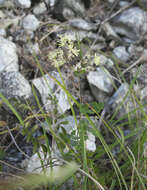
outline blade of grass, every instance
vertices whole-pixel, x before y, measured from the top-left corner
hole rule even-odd
[[[24,126],[24,122],[20,115],[16,110],[11,104],[9,101],[10,100],[8,100],[4,97],[2,93],[0,93],[0,97],[6,105],[7,105],[17,118],[22,126]]]

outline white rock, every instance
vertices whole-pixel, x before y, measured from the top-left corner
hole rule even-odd
[[[89,141],[91,141],[95,142],[95,137],[91,132],[87,132],[88,137]]]
[[[42,76],[44,77],[37,78],[32,81],[33,84],[39,92],[41,96],[42,102],[44,105],[46,111],[48,111],[52,109],[51,102],[49,99],[49,95],[52,95],[52,91],[55,87],[55,82],[47,75]]]
[[[87,131],[88,139],[86,141],[86,148],[88,151],[95,152],[96,148],[95,139],[95,137],[92,133],[88,132]]]
[[[81,18],[76,18],[69,20],[69,23],[68,21],[69,25],[71,25],[73,27],[87,31],[90,31],[98,29],[97,28],[97,26],[89,22],[88,22],[85,20]]]
[[[96,146],[95,142],[91,141],[88,139],[86,141],[86,148],[88,151],[95,152],[96,148]]]
[[[53,7],[55,4],[56,0],[45,0],[47,4],[49,4],[50,7]]]
[[[54,110],[53,109],[55,105],[52,105],[51,100],[49,98],[54,96],[56,97],[58,101],[57,108],[59,112],[59,113],[63,113],[70,108],[70,105],[68,101],[66,93],[58,86],[57,85],[55,81],[48,76],[50,75],[43,75],[45,76],[35,79],[32,81],[35,86],[38,90],[41,96],[42,101],[44,105],[46,111],[48,112],[52,110]],[[61,79],[58,72],[54,72],[53,71],[51,75],[55,77],[56,79],[62,83]]]
[[[114,3],[115,0],[106,0],[110,3]]]
[[[9,99],[10,98],[21,98],[25,99],[29,98],[32,94],[31,87],[29,83],[23,76],[21,73],[13,71],[9,72],[4,72],[0,73],[0,91],[5,97]]]
[[[128,52],[127,52],[125,47],[123,46],[120,46],[116,47],[113,51],[114,55],[119,59],[122,61],[126,62],[127,61],[128,61],[130,56]]]
[[[22,22],[23,27],[27,32],[27,30],[30,31],[34,31],[39,27],[40,23],[36,17],[34,15],[30,14],[28,15],[23,19],[23,24]]]
[[[70,105],[68,99],[68,98],[64,90],[62,88],[61,90],[56,92],[55,95],[58,101],[58,109],[59,113],[64,113],[68,110],[70,109]]]
[[[126,1],[120,1],[119,4],[119,6],[123,7],[128,5],[130,3]]]
[[[40,173],[45,171],[42,168],[42,163],[41,165],[42,161],[45,166],[44,168],[47,173],[49,174],[50,171],[51,173],[51,169],[48,164],[49,164],[49,160],[50,156],[48,154],[46,158],[44,155],[44,153],[41,149],[40,147],[40,150],[32,156],[29,160],[25,160],[25,164],[23,163],[24,164],[22,165],[26,165],[26,171],[29,173]],[[59,168],[58,164],[60,164],[58,160],[57,162],[57,159],[55,159],[51,160],[56,164],[57,164],[57,166],[53,166],[53,170],[55,171],[56,170]],[[40,157],[40,159],[38,155],[38,154],[39,152]]]
[[[0,36],[1,36],[5,37],[6,35],[6,30],[2,28],[0,30]]]
[[[113,80],[111,76],[108,71],[104,68],[103,67],[101,68],[97,68],[97,71],[92,71],[88,73],[87,78],[88,81],[91,89],[91,91],[93,95],[98,102],[102,102],[106,103],[108,99],[110,94],[112,93],[113,89]]]
[[[113,80],[111,76],[107,70],[103,68],[97,68],[97,71],[93,71],[89,72],[87,76],[88,82],[96,87],[101,90],[105,92],[110,93],[113,91]]]
[[[18,57],[16,53],[16,45],[12,42],[2,37],[0,37],[0,72],[5,71],[18,71],[19,67],[18,66]]]
[[[34,14],[38,15],[43,13],[47,10],[46,6],[44,2],[42,2],[38,4],[34,7],[33,12]]]
[[[41,161],[37,153],[36,153],[29,159],[31,160],[28,160],[27,164],[26,171],[30,173],[34,172],[37,173],[41,173],[42,172]],[[44,159],[44,162],[42,163],[47,164],[47,160],[46,162],[43,157],[44,157],[44,155],[42,151],[39,151],[40,155],[43,161]]]
[[[15,0],[17,6],[19,6],[21,8],[30,8],[31,6],[31,1],[29,0]]]

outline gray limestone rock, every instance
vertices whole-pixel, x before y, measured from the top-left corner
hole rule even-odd
[[[113,51],[114,55],[119,59],[122,61],[127,62],[129,60],[130,56],[128,52],[127,52],[125,47],[123,46],[120,46],[116,47]]]
[[[134,102],[132,101],[131,96],[129,89],[129,85],[126,83],[122,83],[121,85],[113,95],[108,102],[108,104],[111,108],[113,111],[113,112],[117,111],[117,117],[120,118],[125,116],[126,113],[126,120],[127,118],[127,114],[129,114],[129,117],[133,119],[136,115],[137,114],[132,112],[135,108]]]
[[[88,81],[93,94],[97,101],[102,102],[106,102],[108,97],[107,96],[113,92],[113,80],[109,72],[104,68],[97,68],[97,70],[96,71],[92,71],[88,73],[87,78]]]
[[[80,17],[84,18],[85,16],[85,9],[84,4],[82,0],[57,0],[54,6],[54,11],[53,9],[54,14],[58,19],[63,21],[64,20],[68,20],[74,17]]]
[[[96,138],[92,133],[88,132],[87,133],[87,137],[88,137],[85,143],[86,144],[86,148],[88,151],[95,152],[96,148],[96,142],[95,144]]]
[[[16,5],[20,7],[21,8],[30,8],[31,6],[31,1],[29,0],[15,0]]]
[[[35,15],[39,15],[43,13],[47,10],[46,6],[44,2],[42,2],[38,4],[33,8],[33,12]]]
[[[26,31],[34,31],[39,27],[40,23],[36,17],[32,14],[27,15],[25,18],[24,18],[22,23],[23,27]]]
[[[21,165],[23,166],[21,167],[25,167],[25,170],[29,173],[41,173],[45,171],[49,173],[51,171],[51,167],[46,167],[46,169],[47,170],[43,170],[41,162],[43,162],[43,164],[47,166],[48,164],[48,162],[51,157],[52,156],[48,155],[45,158],[45,155],[42,149],[40,148],[37,153],[36,153],[29,159],[24,160]],[[53,168],[54,170],[58,169],[59,166],[57,165],[60,164],[57,160],[58,159],[53,159],[52,161],[56,162],[57,166],[54,166]],[[38,154],[39,152],[39,156]],[[43,168],[45,169],[45,167]]]
[[[130,8],[124,11],[120,14],[112,19],[112,23],[114,27],[114,29],[117,33],[125,36],[126,37],[130,38],[132,40],[138,40],[141,34],[145,32],[146,32],[147,26],[147,16],[146,12],[141,9],[137,7],[132,7],[134,8]]]
[[[119,35],[117,35],[112,26],[107,22],[105,23],[104,24],[102,27],[106,34],[109,39],[111,39],[121,42],[121,37],[120,39]]]
[[[12,42],[2,37],[0,37],[0,72],[7,71],[7,72],[10,71],[18,71],[18,57],[16,51],[16,45]]]
[[[147,63],[146,62],[143,64],[138,68],[133,68],[131,71],[134,77],[137,77],[137,81],[140,85],[142,84],[143,85],[147,85]],[[137,73],[137,76],[136,75]]]
[[[98,29],[97,28],[97,26],[92,23],[86,21],[86,20],[79,18],[76,18],[69,20],[69,23],[68,21],[69,25],[71,25],[73,27],[87,31],[90,31]]]
[[[5,37],[6,35],[6,30],[2,28],[0,30],[0,36]]]
[[[46,3],[49,4],[50,7],[53,7],[55,4],[56,0],[45,0]]]
[[[0,92],[8,99],[12,98],[19,99],[25,99],[29,98],[32,94],[31,87],[29,83],[23,76],[21,73],[14,71],[10,71],[8,72],[1,72],[0,75]]]
[[[59,87],[53,79],[48,76],[47,74],[42,77],[34,79],[32,82],[36,88],[39,92],[43,103],[46,111],[48,112],[53,110],[54,109],[56,105],[53,105],[51,100],[50,98],[56,97],[57,99],[57,108],[59,112],[59,113],[63,113],[69,109],[70,109],[70,105],[68,101],[68,98],[64,90]],[[62,83],[61,79],[59,75],[60,74],[56,72],[52,72],[51,75],[56,78],[56,79]]]

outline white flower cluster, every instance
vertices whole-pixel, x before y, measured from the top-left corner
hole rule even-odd
[[[53,51],[49,52],[48,57],[49,59],[55,67],[59,67],[70,61],[76,57],[80,56],[79,55],[80,50],[75,46],[74,42],[71,37],[70,35],[64,35],[66,36],[61,36],[59,40],[58,41],[58,48]],[[80,61],[81,62],[76,63],[76,66],[73,67],[74,71],[79,71],[83,69],[86,71],[92,70],[94,63],[97,67],[100,63],[100,59],[99,55],[95,54],[92,59],[92,57],[88,52]]]
[[[63,37],[60,37],[59,42],[58,40],[59,46],[56,50],[52,51],[54,52],[49,52],[48,57],[51,62],[52,60],[52,64],[56,67],[59,67],[66,63],[66,62],[71,60],[75,57],[79,55],[79,51],[75,46],[73,40],[72,41],[71,36],[67,35]]]

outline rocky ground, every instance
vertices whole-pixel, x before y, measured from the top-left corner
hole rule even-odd
[[[48,54],[54,52],[58,47],[57,40],[67,35],[71,37],[75,44],[80,42],[82,57],[88,57],[88,64],[93,65],[81,76],[75,76],[73,71],[76,67],[78,72],[79,56],[60,67],[62,75],[68,90],[75,98],[83,103],[90,103],[95,101],[104,103],[103,115],[110,115],[110,107],[112,112],[120,103],[128,91],[129,85],[136,75],[136,81],[132,89],[138,98],[142,105],[146,105],[147,101],[147,2],[144,0],[104,0],[29,0],[0,0],[0,92],[7,98],[22,117],[24,119],[29,115],[38,113],[39,109],[36,103],[32,89],[33,85],[43,108],[45,112],[51,114],[55,106],[50,98],[53,94],[57,101],[57,111],[59,115],[67,113],[65,120],[69,121],[69,125],[63,125],[68,134],[74,130],[75,125],[73,117],[70,111],[70,106],[67,95],[63,89],[56,84],[53,77],[62,83],[61,77],[57,70],[49,59]],[[3,99],[1,96],[0,101],[0,133],[1,137],[0,142],[0,148],[5,150],[5,156],[0,155],[3,174],[6,172],[12,173],[26,169],[27,171],[32,172],[37,165],[36,156],[32,157],[32,143],[27,143],[27,137],[22,135],[22,127],[23,123],[18,123],[18,120],[8,105],[3,103]],[[88,151],[94,152],[97,146],[95,137],[89,130],[86,145]],[[42,118],[38,121],[31,121],[35,127],[37,124],[39,129],[47,125]],[[129,110],[134,109],[130,96],[125,101],[125,105],[128,105]],[[117,119],[121,117],[127,111],[123,105],[117,114]],[[41,130],[35,130],[34,135],[34,139],[42,134]],[[99,65],[96,64],[95,55],[99,56]],[[27,102],[32,110],[22,106]],[[96,120],[98,126],[101,127],[103,122]],[[130,129],[126,127],[124,134],[129,132]],[[144,106],[144,111],[147,115],[147,106]],[[39,65],[43,69],[44,76],[40,70]],[[116,149],[113,154],[116,154]],[[26,164],[26,159],[29,160]],[[119,68],[115,65],[118,64]]]

